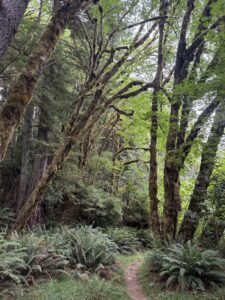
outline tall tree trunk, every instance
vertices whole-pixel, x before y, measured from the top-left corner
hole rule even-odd
[[[15,131],[19,124],[26,110],[28,104],[31,102],[33,93],[41,74],[41,70],[48,60],[54,49],[58,41],[61,34],[65,29],[67,25],[77,12],[86,7],[94,1],[92,0],[87,1],[83,0],[71,0],[59,9],[58,9],[43,33],[37,44],[35,49],[31,55],[29,56],[27,64],[15,85],[12,89],[9,97],[0,114],[0,161],[4,158],[6,151]],[[96,0],[93,2],[96,3]]]
[[[150,208],[150,220],[151,228],[153,232],[156,236],[160,234],[160,225],[159,216],[158,205],[159,201],[157,195],[158,190],[157,175],[157,142],[158,120],[158,115],[157,117],[158,109],[158,95],[157,97],[158,92],[155,90],[153,94],[152,102],[151,121],[151,129],[150,134],[151,138],[150,149],[150,165],[149,182],[149,186]]]
[[[29,0],[1,0],[0,3],[0,59],[3,57],[6,52],[8,47],[13,39],[14,35],[15,35],[21,21],[26,10]]]
[[[22,150],[21,165],[19,183],[17,198],[16,209],[17,213],[20,210],[26,195],[27,191],[28,184],[29,178],[29,167],[30,151],[30,147],[31,131],[32,127],[33,107],[29,104],[25,117],[23,128],[21,133],[22,137]]]
[[[121,160],[119,156],[117,154],[120,149],[121,149],[123,142],[120,136],[116,135],[115,137],[115,141],[114,152],[112,159],[112,163],[113,167],[112,170],[111,187],[111,193],[115,195],[116,195],[118,191],[118,187],[121,171],[118,167],[117,164],[118,161]]]
[[[41,197],[44,191],[54,176],[57,172],[62,166],[63,162],[65,161],[68,156],[70,151],[73,144],[73,140],[68,138],[64,145],[60,148],[53,158],[51,163],[48,167],[46,171],[42,176],[42,177],[39,181],[30,195],[26,200],[22,208],[19,213],[15,224],[14,229],[19,231],[25,228],[30,218],[35,211],[37,207],[40,202]]]
[[[174,238],[176,233],[178,213],[180,209],[179,186],[179,176],[173,172],[175,166],[175,162],[174,151],[176,147],[178,130],[179,126],[179,112],[182,102],[182,97],[179,91],[179,86],[187,76],[188,70],[186,39],[188,25],[189,25],[191,16],[196,0],[187,0],[187,4],[185,13],[182,22],[179,41],[176,55],[176,59],[174,77],[174,85],[173,98],[171,102],[170,118],[169,123],[169,130],[167,139],[166,150],[166,154],[164,170],[164,184],[165,196],[163,218],[163,222],[164,232],[165,236],[169,236]]]
[[[89,130],[89,131],[85,137],[80,145],[80,150],[79,161],[78,165],[80,169],[84,169],[87,163],[88,159],[89,151],[90,153],[91,149],[92,145],[91,146],[92,141],[91,140],[92,130]]]
[[[41,111],[38,129],[37,140],[37,145],[35,157],[33,164],[31,178],[29,186],[28,185],[27,197],[30,195],[35,188],[42,177],[44,172],[47,170],[48,162],[49,158],[48,149],[48,145],[49,139],[50,129],[48,125],[49,119],[49,111],[44,111],[46,110],[41,109]],[[41,199],[39,199],[39,205],[37,206],[35,211],[29,223],[29,227],[33,227],[40,223],[43,218],[42,210]],[[43,100],[47,98],[43,97]]]
[[[185,215],[180,228],[179,233],[179,238],[185,242],[189,240],[192,240],[200,219],[202,207],[203,206],[212,173],[215,165],[217,150],[219,144],[224,132],[225,124],[225,105],[224,101],[222,101],[216,111],[213,124],[210,135],[207,141],[203,147],[202,158],[201,162],[200,169],[193,192],[191,198],[188,210]]]
[[[163,19],[159,21],[159,31],[158,54],[158,61],[156,74],[155,81],[155,86],[153,92],[151,112],[151,126],[150,135],[151,139],[150,148],[150,163],[149,186],[150,208],[150,222],[152,230],[155,235],[160,235],[160,224],[158,206],[159,201],[157,195],[158,191],[157,174],[157,145],[158,123],[158,95],[160,90],[160,86],[163,73],[164,55],[163,51],[164,43],[164,28],[166,20]],[[168,6],[168,1],[160,1],[160,15],[162,16],[167,14]]]
[[[60,0],[54,0],[53,3],[53,12],[55,13],[62,5],[62,1]]]
[[[166,170],[164,170],[165,190],[166,196],[165,194],[164,215],[164,220],[166,219],[165,224],[169,224],[167,220],[174,216],[174,223],[170,226],[174,226],[174,230],[173,234],[175,238],[177,222],[177,218],[180,208],[180,197],[179,188],[180,190],[179,175],[181,170],[184,166],[184,163],[192,147],[192,146],[202,127],[207,121],[218,106],[220,102],[220,97],[215,97],[212,101],[204,110],[199,116],[197,120],[193,126],[184,143],[174,150],[168,153],[166,158],[165,165]]]

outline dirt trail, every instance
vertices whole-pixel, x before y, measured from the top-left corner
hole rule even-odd
[[[140,261],[136,262],[135,262],[129,265],[125,272],[125,279],[127,287],[128,293],[132,300],[148,300],[146,296],[143,294],[138,278],[138,272],[142,262],[138,262]]]

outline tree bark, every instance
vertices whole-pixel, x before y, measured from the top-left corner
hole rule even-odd
[[[158,190],[157,175],[157,143],[158,121],[158,115],[157,117],[158,109],[158,102],[157,104],[158,98],[158,92],[155,90],[153,94],[152,102],[151,121],[151,127],[150,134],[151,138],[150,149],[150,165],[149,182],[149,186],[150,208],[150,222],[152,230],[155,235],[159,235],[160,233],[160,224],[158,206],[159,201],[157,195]]]
[[[153,92],[151,112],[151,126],[150,135],[151,139],[150,148],[150,162],[149,185],[150,209],[150,222],[152,230],[155,235],[160,235],[160,223],[158,207],[159,200],[157,195],[158,191],[157,174],[158,176],[157,167],[157,145],[158,123],[158,96],[163,73],[164,55],[163,51],[164,43],[164,35],[165,19],[159,20],[159,31],[158,54],[158,61],[156,74],[154,82],[155,86]],[[162,16],[167,14],[168,6],[168,1],[160,1],[160,15]]]
[[[202,158],[199,172],[194,189],[187,212],[186,213],[182,222],[179,232],[179,238],[185,242],[193,239],[194,234],[197,228],[200,218],[202,207],[203,206],[212,173],[215,165],[216,157],[218,146],[222,137],[224,133],[225,123],[225,105],[222,101],[216,111],[213,124],[210,135],[207,142],[203,147]]]
[[[44,172],[47,170],[49,157],[48,150],[48,144],[49,140],[50,128],[48,125],[49,119],[49,111],[45,111],[44,109],[41,109],[41,111],[38,129],[37,139],[37,143],[36,152],[32,168],[32,171],[30,183],[28,187],[27,193],[27,197],[25,198],[29,197],[42,177]],[[41,200],[43,199],[39,199],[39,204],[36,209],[31,218],[29,223],[29,227],[33,227],[40,223],[43,218],[42,213],[42,209]],[[46,100],[46,97],[43,97],[43,100]]]
[[[69,22],[80,9],[84,9],[94,1],[76,0],[71,0],[59,9],[58,9],[43,33],[33,53],[29,56],[27,64],[15,85],[12,89],[9,97],[0,114],[0,161],[4,158],[6,151],[15,131],[19,124],[26,110],[28,104],[31,102],[33,93],[41,73],[42,68],[46,63],[50,57],[58,41],[61,34],[65,29]]]
[[[15,35],[21,21],[26,10],[29,0],[1,0],[0,3],[0,59],[3,57],[7,50],[14,36]]]
[[[65,160],[67,158],[72,146],[72,140],[68,139],[63,146],[59,150],[53,158],[52,162],[51,163],[44,174],[43,174],[41,179],[39,181],[30,195],[26,200],[22,208],[19,213],[15,224],[14,229],[19,231],[25,228],[32,215],[35,211],[40,201],[43,192],[58,170],[59,169],[61,168],[62,164]]]
[[[25,117],[24,123],[21,135],[22,135],[22,150],[21,165],[19,183],[17,198],[16,206],[16,210],[17,212],[20,210],[27,192],[28,183],[29,175],[29,169],[30,149],[31,130],[32,126],[33,108],[30,104],[27,110]]]

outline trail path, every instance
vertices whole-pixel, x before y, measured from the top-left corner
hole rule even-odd
[[[127,287],[128,293],[132,300],[148,300],[146,296],[144,295],[139,282],[138,277],[138,272],[142,262],[138,261],[139,262],[135,262],[129,265],[125,272],[125,279]]]

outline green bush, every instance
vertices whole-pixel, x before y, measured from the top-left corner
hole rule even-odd
[[[106,231],[109,237],[118,247],[118,251],[123,254],[132,253],[134,252],[142,249],[142,245],[140,241],[137,237],[136,235],[136,231],[137,230],[126,227],[121,227],[123,228],[108,228]]]
[[[73,189],[69,190],[68,189],[68,185],[66,181],[65,185],[67,188],[61,187],[61,183],[53,182],[54,183],[48,191],[47,196],[48,210],[51,211],[52,217],[50,224],[58,223],[58,220],[64,224],[71,225],[82,223],[90,225],[95,224],[93,225],[101,227],[108,226],[117,226],[121,223],[122,217],[122,203],[120,199],[110,193],[105,191],[98,187],[90,185],[86,185],[83,183],[78,183],[74,184],[74,180],[72,183]],[[57,209],[54,211],[50,208],[58,202]],[[61,219],[55,219],[55,216],[58,216],[61,215]],[[57,187],[60,191],[58,193]],[[57,195],[57,198],[54,197]]]
[[[142,183],[127,183],[127,185],[125,189],[122,194],[122,199],[124,204],[123,211],[123,224],[127,226],[138,228],[147,228],[149,225],[149,218],[150,220],[149,212],[149,208],[148,193],[144,186],[139,189],[137,189],[137,185]]]
[[[150,230],[151,229],[139,229],[137,230],[136,231],[136,236],[138,240],[142,245],[145,248],[152,248],[155,242],[155,238]]]
[[[217,251],[209,250],[201,250],[198,246],[188,242],[185,246],[178,244],[171,244],[168,248],[160,249],[155,249],[150,252],[146,260],[148,267],[149,273],[157,273],[167,287],[177,286],[183,290],[190,289],[194,289],[205,290],[207,287],[215,285],[225,285],[225,274],[224,270],[225,264],[225,260],[219,257]]]

